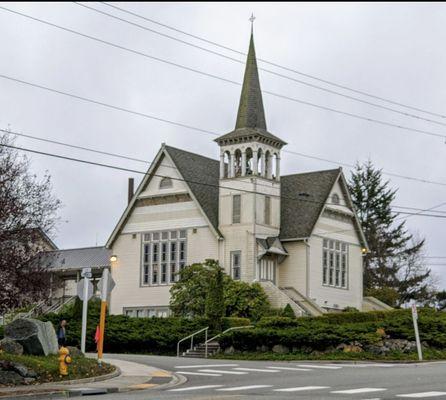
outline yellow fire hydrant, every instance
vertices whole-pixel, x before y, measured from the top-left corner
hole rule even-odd
[[[71,356],[69,354],[69,349],[67,348],[62,346],[59,350],[59,369],[60,375],[65,376],[69,375],[68,374],[68,364],[71,364],[72,360]]]

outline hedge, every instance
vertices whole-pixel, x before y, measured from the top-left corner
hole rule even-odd
[[[314,350],[323,350],[344,343],[358,341],[365,345],[377,343],[381,338],[376,332],[378,328],[383,328],[386,334],[395,339],[401,339],[414,340],[413,324],[410,310],[396,310],[388,312],[382,312],[325,314],[319,317],[307,317],[295,319],[284,317],[265,317],[260,320],[255,329],[229,332],[220,338],[220,344],[223,349],[231,346],[240,351],[255,351],[262,346],[272,347],[279,344],[291,348],[310,348]],[[438,312],[431,309],[421,309],[419,313],[419,318],[418,322],[421,341],[436,348],[446,349],[446,313]]]

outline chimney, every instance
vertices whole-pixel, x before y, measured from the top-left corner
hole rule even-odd
[[[129,178],[128,181],[128,203],[130,203],[133,197],[134,193],[134,178]]]

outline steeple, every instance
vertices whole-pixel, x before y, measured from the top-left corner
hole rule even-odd
[[[221,146],[230,144],[251,142],[264,143],[280,149],[287,143],[279,138],[267,131],[263,102],[256,57],[252,27],[251,32],[249,48],[246,63],[235,128],[233,131],[219,137],[215,141]],[[249,21],[253,22],[254,16]]]
[[[243,83],[235,129],[245,128],[258,129],[266,131],[266,124],[263,103],[256,58],[253,34],[252,30],[251,33],[249,48],[246,64]]]

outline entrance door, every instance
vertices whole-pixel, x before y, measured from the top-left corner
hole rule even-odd
[[[270,257],[264,257],[260,260],[259,265],[259,277],[261,281],[270,281],[274,283],[275,285],[276,279],[276,261],[274,258]]]

